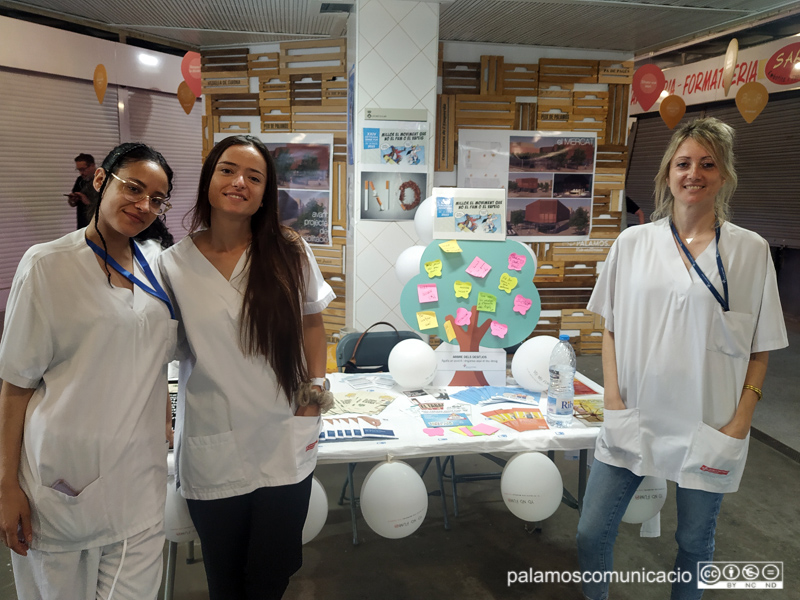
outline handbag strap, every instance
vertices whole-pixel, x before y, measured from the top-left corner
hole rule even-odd
[[[360,336],[356,343],[351,356],[348,362],[351,362],[352,364],[357,366],[356,358],[356,354],[359,347],[366,334],[373,328],[379,325],[385,325],[393,329],[397,336],[399,341],[400,335],[396,327],[390,323],[381,321],[382,322],[377,322],[368,327]]]

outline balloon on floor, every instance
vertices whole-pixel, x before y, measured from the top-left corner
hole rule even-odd
[[[428,497],[425,485],[421,477],[413,468],[403,461],[385,461],[373,467],[367,475],[361,488],[360,497],[361,511],[369,527],[377,534],[390,539],[398,539],[408,536],[419,528],[426,516],[428,505]]]
[[[305,544],[311,541],[319,534],[327,519],[328,513],[328,499],[324,488],[320,481],[315,477],[313,477],[308,511],[302,534],[302,543]]]
[[[563,483],[561,475],[555,464],[544,454],[537,452],[523,452],[514,456],[506,463],[501,476],[501,492],[505,504],[514,515],[528,522],[541,521],[551,516],[557,509],[561,501],[563,490]]]

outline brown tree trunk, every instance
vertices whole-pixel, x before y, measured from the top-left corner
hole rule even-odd
[[[477,322],[478,318],[477,306],[471,307],[471,319],[466,331],[463,330],[461,326],[456,326],[454,317],[451,314],[446,317],[453,327],[459,346],[460,352],[479,352],[480,342],[489,328],[492,320],[491,318],[487,319],[480,327]],[[485,386],[489,385],[482,371],[457,371],[449,385],[456,386]]]

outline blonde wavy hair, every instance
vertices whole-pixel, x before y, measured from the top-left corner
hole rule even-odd
[[[694,140],[710,153],[720,171],[723,180],[723,184],[715,199],[715,215],[719,222],[729,220],[729,202],[738,184],[738,178],[735,170],[733,145],[735,132],[732,127],[714,117],[707,117],[694,120],[682,126],[674,133],[662,158],[659,170],[655,178],[655,209],[651,217],[653,221],[672,215],[674,198],[669,188],[668,181],[671,162],[681,144],[688,139]]]

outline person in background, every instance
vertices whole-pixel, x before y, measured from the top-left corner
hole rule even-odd
[[[302,530],[307,514],[320,430],[320,407],[333,402],[325,377],[327,344],[321,312],[335,296],[323,278],[310,248],[296,232],[280,224],[275,165],[264,143],[252,136],[231,136],[218,143],[208,155],[202,168],[190,235],[161,255],[158,264],[180,320],[179,345],[180,368],[176,430],[176,483],[185,498],[201,542],[211,600],[281,599],[291,576],[302,565]]]
[[[750,427],[767,369],[768,352],[787,346],[787,338],[769,246],[761,236],[730,223],[727,205],[737,185],[733,148],[734,129],[713,117],[693,121],[676,130],[664,155],[655,182],[655,222],[625,230],[613,244],[587,309],[605,317],[602,356],[605,389],[603,426],[598,439],[579,524],[577,539],[580,568],[586,575],[612,571],[612,552],[621,519],[644,475],[676,482],[678,552],[673,569],[672,600],[700,599],[696,578],[698,562],[712,560],[717,518],[724,495],[738,490],[747,455]],[[600,600],[608,598],[608,583],[588,578],[582,588],[587,599]]]
[[[91,224],[59,239],[31,247],[22,257],[11,287],[0,350],[0,534],[9,548],[19,600],[98,598],[118,600],[155,599],[160,585],[164,539],[163,525],[166,484],[165,401],[167,397],[166,363],[174,353],[178,328],[169,299],[150,267],[161,244],[133,242],[155,231],[158,239],[164,240],[157,216],[168,211],[173,172],[160,154],[144,144],[124,143],[113,150],[93,176],[98,201],[91,209]]]
[[[645,215],[643,210],[628,196],[625,197],[626,209],[626,213],[634,215],[638,218],[638,225],[644,225],[645,221]]]
[[[81,229],[89,224],[89,219],[88,214],[90,207],[96,203],[98,198],[98,193],[95,189],[93,184],[96,169],[94,157],[90,154],[82,153],[74,158],[76,169],[79,173],[70,194],[67,194],[69,205],[76,208],[77,224],[77,229]]]

